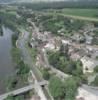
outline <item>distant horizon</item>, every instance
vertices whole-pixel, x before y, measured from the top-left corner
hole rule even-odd
[[[76,1],[74,2],[80,1],[84,1],[85,3],[85,0],[5,0],[0,0],[1,3],[5,3],[16,2],[55,2],[59,1],[57,2],[64,1]],[[86,0],[87,1],[98,1],[98,0]]]

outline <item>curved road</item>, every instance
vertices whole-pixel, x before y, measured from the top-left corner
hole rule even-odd
[[[42,75],[41,75],[39,70],[37,68],[33,63],[32,59],[28,50],[28,47],[27,49],[25,45],[29,37],[29,33],[24,30],[22,30],[22,34],[19,38],[17,44],[18,48],[21,50],[22,58],[27,65],[28,63],[28,65],[31,69],[31,73],[33,77],[35,80],[35,84],[37,84],[35,87],[35,91],[37,92],[41,99],[42,100],[47,100],[47,99],[42,89],[42,87],[37,83],[43,81],[43,79]]]

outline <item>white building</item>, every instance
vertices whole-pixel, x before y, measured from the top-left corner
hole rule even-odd
[[[78,97],[77,95],[76,100],[98,100],[98,89],[94,89],[88,86],[81,86],[83,87],[79,87],[78,90]],[[83,98],[84,99],[79,99],[79,98]]]
[[[72,43],[68,40],[61,40],[63,45],[64,43],[66,46],[66,44],[70,45]]]
[[[92,73],[93,72],[96,65],[94,60],[89,58],[85,56],[81,58],[81,61],[83,65],[83,73],[89,72]]]

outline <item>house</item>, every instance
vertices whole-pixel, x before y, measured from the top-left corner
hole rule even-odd
[[[61,40],[62,44],[66,44],[65,45],[67,44],[70,45],[71,43],[71,41],[63,39]]]
[[[93,39],[93,37],[88,35],[85,35],[86,40],[86,44],[91,44]]]
[[[83,65],[83,73],[87,73],[88,72],[92,73],[93,72],[96,65],[94,60],[86,56],[85,56],[80,59]]]
[[[53,43],[49,43],[49,41],[44,47],[45,49],[50,50],[54,50],[55,49],[55,45]]]
[[[84,56],[86,55],[85,50],[80,48],[82,47],[78,45],[74,45],[73,43],[72,47],[70,44],[69,48],[68,53],[70,57],[73,61],[76,61],[80,59]]]
[[[44,47],[46,50],[59,50],[60,48],[60,43],[58,42],[60,42],[59,38],[54,38],[56,37],[49,39],[49,40]]]
[[[70,59],[73,59],[71,60],[76,61],[80,59],[82,57],[78,54],[80,53],[73,53],[70,55]]]
[[[85,38],[83,34],[76,33],[72,35],[71,38],[73,41],[78,42],[85,42]]]

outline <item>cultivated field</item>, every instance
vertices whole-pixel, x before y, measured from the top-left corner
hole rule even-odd
[[[73,8],[71,9],[63,9],[62,11],[64,14],[77,16],[88,17],[94,18],[98,18],[98,9],[83,9],[75,8],[77,9]]]

